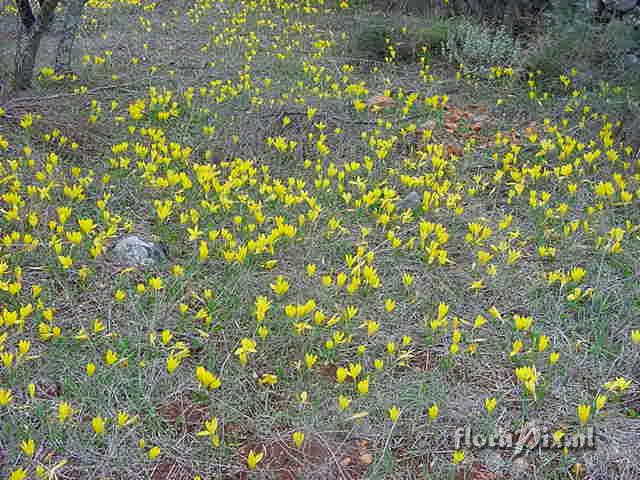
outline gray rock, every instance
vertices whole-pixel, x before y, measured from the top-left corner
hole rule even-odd
[[[123,238],[118,241],[114,247],[112,252],[119,262],[132,266],[148,266],[165,260],[167,256],[164,248],[157,244],[143,240],[136,236],[132,235]]]
[[[530,479],[532,474],[531,469],[531,463],[526,458],[522,457],[516,457],[512,463],[511,468],[511,476],[514,480],[523,479]]]
[[[609,0],[604,2],[608,7],[619,12],[627,12],[637,6],[639,0]]]
[[[640,63],[640,58],[639,56],[632,53],[629,53],[624,55],[623,59],[626,66],[630,68],[637,67]]]
[[[415,191],[411,191],[411,192],[398,202],[396,206],[398,211],[402,212],[408,209],[413,209],[417,207],[421,202],[421,198],[419,194]]]

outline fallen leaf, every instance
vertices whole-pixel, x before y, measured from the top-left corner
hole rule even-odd
[[[453,155],[458,156],[458,157],[462,156],[464,152],[463,149],[454,145],[447,145],[447,152],[450,156]]]
[[[450,132],[455,132],[457,129],[457,123],[455,123],[447,121],[444,124],[445,129]]]
[[[350,457],[346,457],[342,459],[340,463],[341,463],[341,465],[345,467],[351,465],[353,462],[351,458]]]
[[[387,96],[383,95],[374,95],[368,99],[366,103],[368,107],[379,107],[383,108],[391,106],[395,104],[395,101],[391,98]]]
[[[361,419],[368,416],[368,412],[366,411],[362,411],[364,412],[359,412],[353,415],[347,419],[348,421],[357,420]]]
[[[369,453],[365,453],[360,456],[360,463],[364,465],[371,465],[373,462],[373,456]]]
[[[423,130],[434,130],[436,126],[436,122],[433,120],[426,120],[422,125],[421,124],[419,128]]]
[[[497,480],[497,474],[492,471],[486,466],[480,463],[475,462],[472,466],[470,473],[470,480]]]

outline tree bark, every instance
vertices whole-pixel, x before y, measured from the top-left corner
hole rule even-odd
[[[42,0],[40,4],[40,10],[37,16],[34,16],[33,11],[28,0],[17,0],[19,14],[18,23],[18,36],[17,40],[15,61],[14,84],[15,88],[19,90],[23,90],[31,86],[37,53],[39,48],[42,37],[53,19],[55,9],[60,0]]]
[[[65,14],[63,32],[57,47],[55,62],[55,70],[57,74],[65,74],[71,72],[71,56],[74,40],[81,21],[82,13],[86,0],[67,0],[65,7]]]
[[[19,28],[16,48],[15,69],[14,80],[16,89],[21,90],[28,89],[31,85],[37,52],[41,41],[42,33],[38,29],[34,28],[36,24],[29,28],[20,23]]]

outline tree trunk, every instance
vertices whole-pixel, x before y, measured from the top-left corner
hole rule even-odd
[[[63,32],[57,47],[55,63],[55,70],[57,74],[65,74],[71,72],[71,56],[74,40],[81,21],[82,13],[86,0],[67,0],[65,8],[66,8],[64,22]]]
[[[15,74],[14,79],[16,89],[23,90],[30,87],[33,75],[36,58],[43,32],[36,28],[38,22],[35,22],[29,29],[20,22],[18,29],[18,35],[16,48],[15,67]]]
[[[37,54],[43,34],[45,33],[54,17],[54,12],[60,0],[41,0],[38,15],[34,16],[31,6],[28,0],[17,0],[17,4],[19,13],[18,22],[18,36],[16,48],[14,80],[14,85],[17,90],[23,90],[30,87],[33,75]]]

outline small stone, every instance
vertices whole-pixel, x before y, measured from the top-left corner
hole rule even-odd
[[[373,457],[370,453],[366,453],[362,455],[361,455],[359,461],[360,459],[360,463],[364,465],[371,465],[373,462]]]
[[[623,59],[625,64],[631,67],[636,66],[636,65],[640,64],[640,56],[637,55],[632,53],[629,53],[624,55]]]
[[[134,235],[120,239],[113,248],[113,254],[121,263],[132,266],[149,266],[166,259],[166,253],[162,247],[152,242],[145,241]]]
[[[511,469],[511,475],[515,480],[529,478],[530,473],[529,471],[530,467],[530,463],[526,459],[522,457],[518,457],[512,462]]]
[[[344,467],[348,466],[352,464],[352,460],[350,457],[346,457],[342,459],[340,463]]]
[[[397,211],[402,212],[408,209],[413,209],[417,207],[420,203],[420,196],[416,191],[412,191],[397,203]]]
[[[608,7],[619,12],[625,13],[629,11],[638,5],[638,0],[609,0],[605,2]]]
[[[395,101],[390,97],[383,95],[374,95],[368,99],[366,103],[368,107],[375,107],[384,108],[392,106],[395,104]]]

